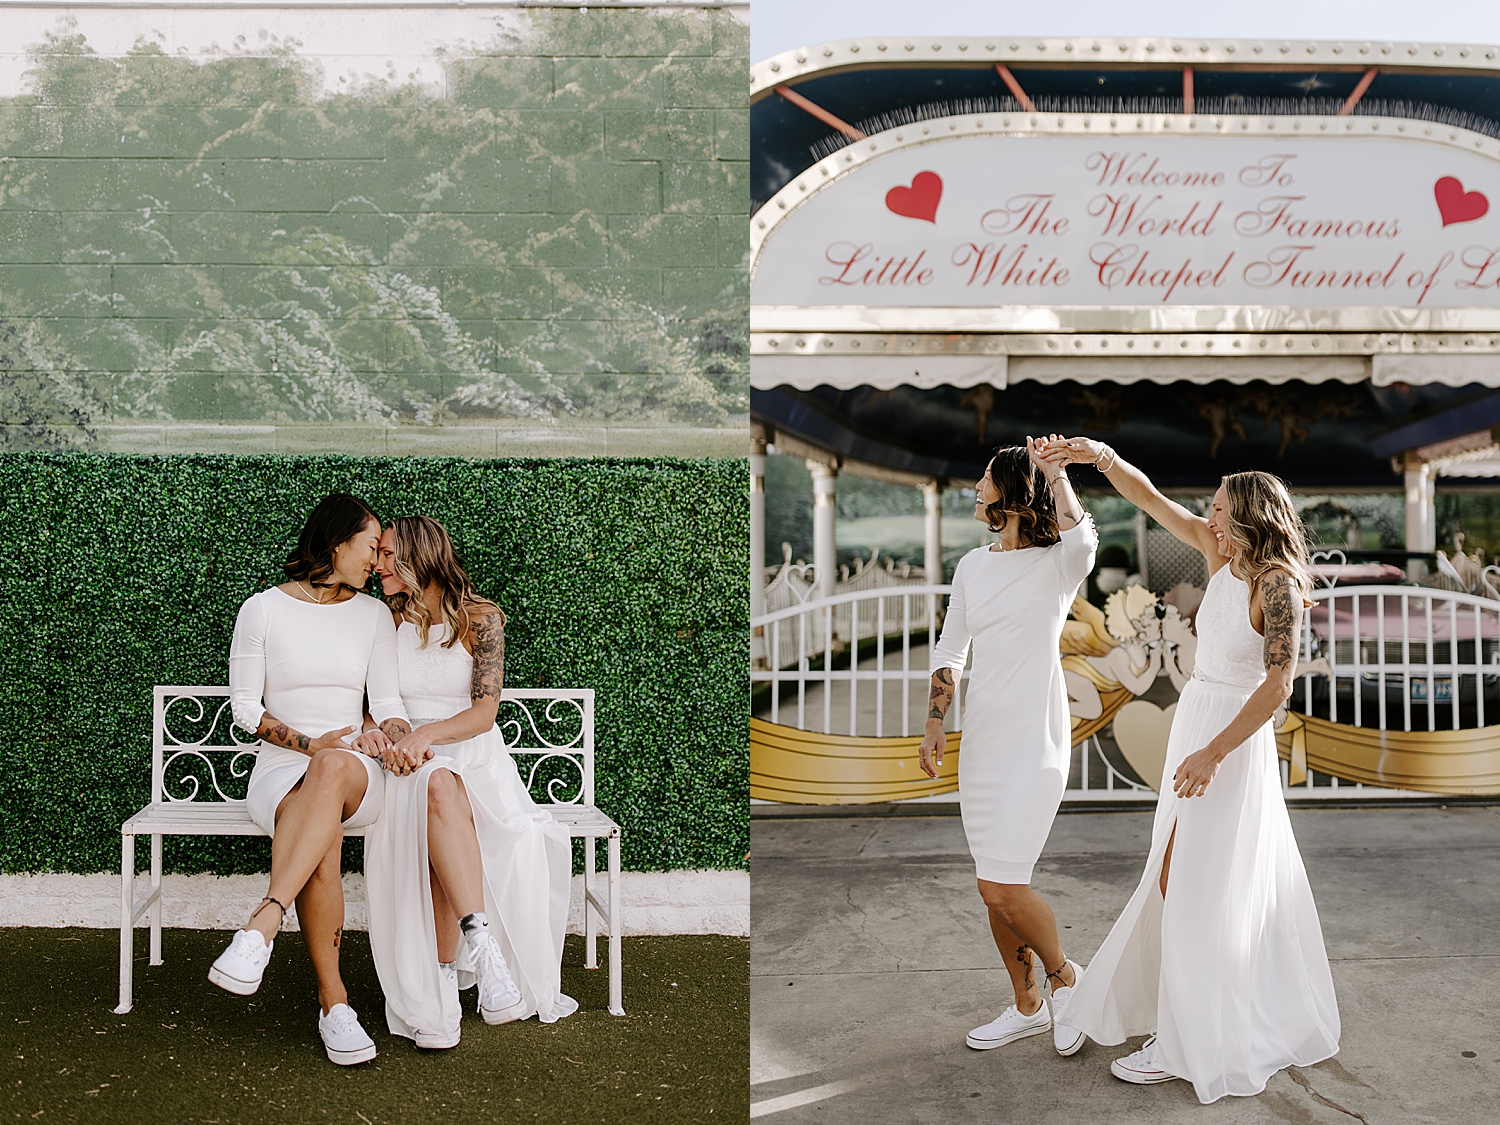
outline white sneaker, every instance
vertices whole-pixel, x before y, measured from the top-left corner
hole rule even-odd
[[[414,1042],[419,1048],[430,1049],[445,1049],[454,1047],[459,1043],[461,1035],[461,1027],[457,1027],[451,1032],[430,1032],[417,1029],[414,1033]],[[450,996],[453,1007],[458,1008],[458,984],[457,971],[454,964],[439,962],[440,978],[440,985],[443,995],[445,1009],[449,1007]]]
[[[965,1044],[976,1050],[987,1050],[997,1048],[1017,1040],[1046,1032],[1052,1024],[1045,998],[1034,1014],[1022,1015],[1016,1006],[1009,1007],[995,1020],[968,1033]]]
[[[1058,1054],[1065,1057],[1075,1054],[1083,1044],[1085,1037],[1083,1032],[1059,1021],[1073,990],[1081,980],[1083,970],[1069,959],[1066,964],[1072,966],[1075,976],[1075,985],[1066,987],[1051,985],[1052,978],[1048,977],[1054,1045]]]
[[[1157,1036],[1152,1035],[1146,1042],[1142,1049],[1123,1058],[1112,1061],[1111,1071],[1118,1079],[1135,1084],[1153,1084],[1173,1080],[1179,1077],[1161,1069],[1154,1063],[1154,1048]]]
[[[320,1010],[318,1026],[329,1059],[336,1064],[346,1066],[364,1062],[374,1058],[377,1052],[375,1044],[361,1026],[354,1011],[347,1004],[339,1003],[324,1015]]]
[[[274,940],[268,945],[257,930],[238,930],[235,934],[228,948],[218,957],[209,970],[208,977],[211,982],[237,995],[246,996],[254,994],[258,989],[274,945]]]
[[[471,939],[471,953],[478,984],[478,1011],[489,1025],[498,1025],[520,1019],[526,1010],[526,1004],[512,977],[502,952],[493,934],[486,929]]]

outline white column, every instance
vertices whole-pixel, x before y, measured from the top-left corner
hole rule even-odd
[[[762,615],[765,611],[764,599],[765,549],[765,477],[766,465],[765,442],[752,437],[749,460],[750,544],[750,614],[752,618]]]
[[[1408,459],[1406,463],[1405,488],[1406,548],[1410,551],[1432,552],[1436,546],[1435,491],[1436,473],[1430,464]],[[1408,567],[1409,576],[1420,581],[1427,573],[1426,564],[1413,561]]]
[[[927,584],[938,585],[944,582],[941,534],[941,507],[942,483],[934,478],[922,486],[924,501],[924,540],[925,546],[924,561]]]
[[[816,597],[833,597],[837,578],[835,527],[835,517],[837,468],[808,459],[807,464],[813,478],[814,498],[814,572]]]

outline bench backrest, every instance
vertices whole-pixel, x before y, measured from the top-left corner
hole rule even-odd
[[[259,745],[253,734],[235,725],[229,705],[229,688],[221,686],[156,686],[153,693],[152,802],[242,802]],[[594,801],[594,689],[505,689],[496,723],[525,783],[539,805],[592,805]]]

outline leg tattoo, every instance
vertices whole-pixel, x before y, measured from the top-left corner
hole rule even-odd
[[[1034,987],[1032,952],[1028,946],[1023,944],[1017,948],[1016,955],[1018,962],[1024,966],[1025,972],[1025,988],[1029,993]]]
[[[335,948],[339,948],[343,929],[339,926],[334,933],[333,944]]]

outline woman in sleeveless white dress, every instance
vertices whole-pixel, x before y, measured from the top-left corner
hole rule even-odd
[[[1283,799],[1271,715],[1290,694],[1305,586],[1305,542],[1284,485],[1263,473],[1232,474],[1214,497],[1214,515],[1206,521],[1161,496],[1142,474],[1099,443],[1075,438],[1050,450],[1061,461],[1100,463],[1112,485],[1185,542],[1204,550],[1212,576],[1197,616],[1198,644],[1193,676],[1183,688],[1170,732],[1150,851],[1141,882],[1066,1003],[1062,1018],[1101,1044],[1119,1044],[1132,1035],[1155,1034],[1143,1050],[1111,1064],[1114,1075],[1137,1084],[1186,1078],[1205,1105],[1225,1095],[1255,1096],[1281,1068],[1314,1064],[1337,1053],[1340,1021],[1317,911]],[[1256,604],[1235,563],[1257,581]],[[1251,616],[1259,607],[1260,631]]]
[[[396,637],[401,697],[414,728],[411,738],[386,752],[416,751],[403,765],[398,752],[385,788],[382,815],[366,836],[366,875],[372,952],[385,995],[389,1029],[426,1047],[447,1047],[457,1043],[460,1017],[458,990],[477,981],[468,943],[461,944],[455,908],[461,892],[445,883],[452,864],[428,829],[438,802],[467,801],[458,852],[476,847],[481,866],[465,896],[482,901],[484,915],[522,1000],[492,1023],[537,1016],[546,1024],[577,1011],[577,1002],[561,992],[560,969],[571,883],[571,843],[567,829],[533,801],[488,709],[489,728],[456,742],[432,734],[479,705],[482,692],[498,701],[499,673],[481,690],[474,657],[461,642],[445,647],[454,627],[446,620],[431,620],[425,645],[412,615],[414,598],[398,570],[420,589],[427,568],[414,558],[415,570],[400,556],[415,527],[457,564],[441,525],[422,518],[395,521],[382,540],[380,569],[384,591],[407,606]],[[503,615],[494,613],[487,629],[503,638]]]

